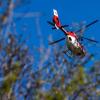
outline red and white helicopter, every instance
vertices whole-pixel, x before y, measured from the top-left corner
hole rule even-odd
[[[66,30],[65,27],[68,27],[68,25],[61,25],[61,23],[60,23],[57,10],[53,9],[53,13],[54,13],[53,17],[53,21],[52,22],[48,21],[48,25],[49,24],[53,26],[52,29],[60,29],[64,34],[66,36],[60,39],[49,43],[51,45],[59,42],[66,39],[67,43],[67,50],[64,51],[64,53],[66,53],[70,51],[71,52],[71,56],[74,55],[75,56],[84,57],[86,54],[86,52],[82,44],[81,43],[82,40],[85,39],[89,41],[91,41],[97,43],[98,41],[87,38],[82,36],[82,35],[79,36],[75,33],[78,33],[82,31],[83,29],[84,28],[77,30],[79,31],[74,32]],[[96,23],[97,22],[99,21],[97,20],[94,21],[84,27],[87,28],[92,25]]]

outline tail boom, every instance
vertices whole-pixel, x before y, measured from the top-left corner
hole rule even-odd
[[[57,10],[53,9],[54,16],[53,17],[53,21],[55,25],[55,26],[57,29],[61,28],[61,24],[58,17],[58,13]]]

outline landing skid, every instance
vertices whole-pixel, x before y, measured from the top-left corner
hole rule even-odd
[[[66,49],[68,50],[64,50],[63,53],[70,59],[71,59],[72,62],[71,63],[75,66],[83,65],[81,66],[83,66],[89,62],[94,56],[94,54],[86,54],[86,56],[82,57],[84,58],[78,57],[76,56],[71,53],[70,50]]]
[[[68,50],[64,50],[63,53],[69,57],[72,58],[74,57],[72,53],[67,49]]]

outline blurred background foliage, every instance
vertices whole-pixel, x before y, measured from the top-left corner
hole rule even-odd
[[[15,18],[15,22],[11,21],[12,17],[12,12],[14,13],[13,11],[17,6],[21,6],[27,4],[27,1],[30,5],[31,0],[16,0],[16,3],[12,0],[0,0],[1,13],[0,14],[0,100],[24,100],[22,99],[29,100],[89,100],[99,100],[100,98],[100,88],[99,84],[100,80],[100,61],[93,61],[93,55],[89,55],[84,59],[82,60],[77,58],[70,60],[66,55],[61,52],[64,48],[64,47],[60,45],[56,45],[52,47],[48,47],[48,48],[43,44],[43,40],[41,36],[37,36],[39,37],[39,47],[35,46],[34,47],[30,49],[30,46],[28,45],[27,38],[23,38],[25,33],[19,34],[14,30],[16,22]],[[86,66],[87,63],[92,60],[93,63],[91,66]],[[17,21],[21,20],[23,18],[21,18],[17,16]],[[50,36],[48,40],[52,39]],[[34,56],[37,54],[38,58]],[[3,6],[6,9],[2,9]],[[36,18],[40,16],[40,15],[37,16]]]

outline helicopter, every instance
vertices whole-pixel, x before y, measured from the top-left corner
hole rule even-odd
[[[57,29],[58,31],[58,29],[62,31],[64,33],[65,37],[62,38],[55,41],[49,43],[49,45],[52,45],[61,41],[66,40],[67,45],[67,49],[63,51],[64,53],[69,55],[69,53],[71,57],[74,56],[82,57],[82,59],[85,55],[86,57],[86,52],[84,48],[84,47],[81,42],[85,39],[86,40],[93,42],[98,43],[98,41],[81,36],[83,35],[78,35],[76,34],[80,32],[84,29],[82,28],[80,29],[75,32],[66,30],[65,27],[68,27],[70,25],[62,25],[60,21],[59,20],[58,13],[56,9],[53,9],[53,15],[54,13],[52,22],[50,21],[48,21],[46,22],[52,26],[52,29]],[[85,26],[85,29],[98,22],[100,20],[95,20]]]

